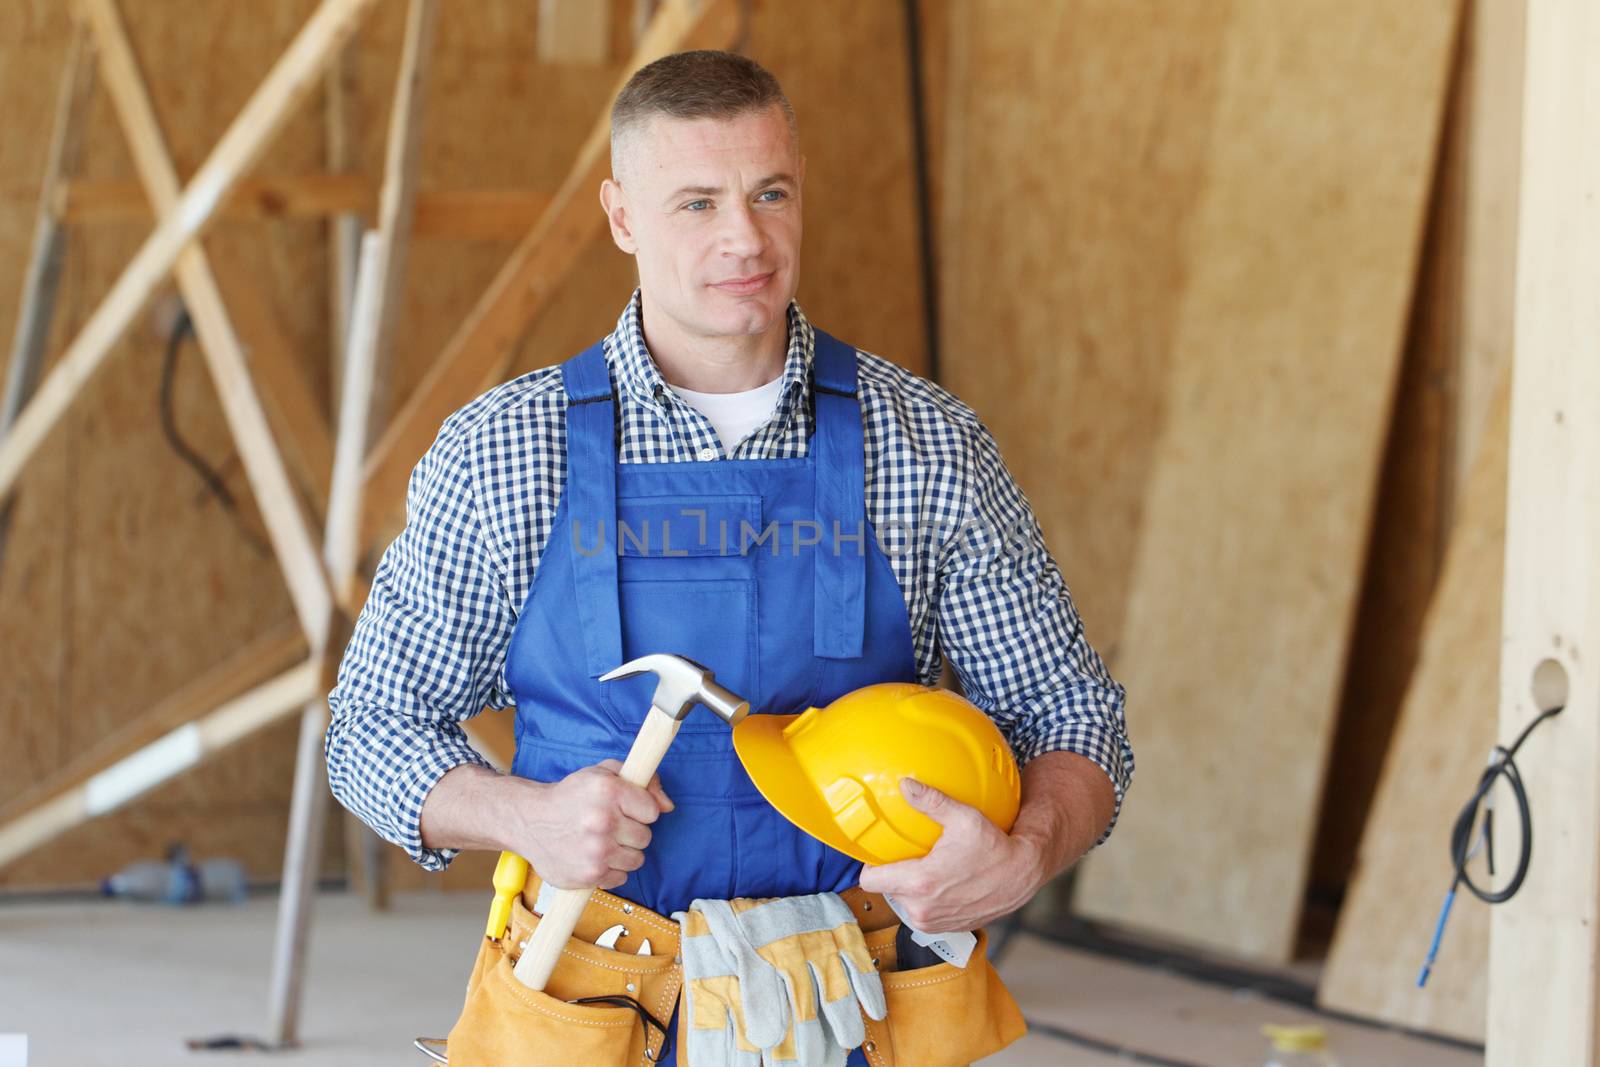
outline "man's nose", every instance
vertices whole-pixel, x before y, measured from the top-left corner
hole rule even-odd
[[[748,258],[761,254],[765,250],[767,242],[766,236],[751,205],[740,203],[732,206],[722,214],[723,230],[721,236],[723,249],[726,253]]]

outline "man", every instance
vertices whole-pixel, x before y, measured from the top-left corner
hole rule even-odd
[[[599,191],[615,245],[636,259],[640,284],[611,335],[580,358],[497,387],[451,417],[411,477],[407,528],[385,553],[341,668],[325,750],[338,799],[428,869],[442,869],[461,848],[516,851],[556,887],[596,885],[666,914],[694,898],[801,894],[860,886],[895,896],[906,919],[923,930],[975,929],[1022,906],[1043,884],[1108,835],[1134,767],[1117,686],[1088,642],[1060,574],[989,433],[969,408],[938,386],[814,330],[797,305],[804,168],[791,107],[773,77],[752,61],[726,52],[686,52],[639,70],[612,110],[612,176]],[[930,856],[866,870],[786,827],[749,787],[723,726],[696,712],[647,790],[616,776],[650,692],[594,677],[643,652],[676,652],[701,660],[758,712],[797,712],[874,681],[936,682],[947,657],[969,697],[1001,727],[1022,765],[1022,810],[1008,835],[970,808],[907,779],[905,798],[945,827]],[[815,561],[828,552],[863,557],[854,630],[839,640],[816,605]],[[467,744],[459,723],[486,706],[518,705],[515,773],[498,775]],[[706,531],[781,517],[825,532],[820,544],[782,531],[768,544],[708,550]],[[623,535],[673,521],[691,548],[654,551]]]

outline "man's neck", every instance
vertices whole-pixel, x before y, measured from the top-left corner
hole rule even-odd
[[[664,379],[671,385],[700,393],[733,393],[755,389],[772,381],[782,374],[787,352],[787,315],[782,316],[774,326],[761,334],[723,337],[703,337],[687,335],[673,320],[664,315],[650,316],[647,303],[642,318],[645,345]]]

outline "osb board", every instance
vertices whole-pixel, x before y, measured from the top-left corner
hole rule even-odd
[[[84,746],[138,714],[291,613],[276,566],[239,529],[261,530],[200,354],[189,345],[180,356],[173,391],[174,418],[186,440],[221,471],[243,514],[235,524],[161,436],[158,402],[163,337],[143,317],[84,391],[19,484],[19,524],[0,575],[0,677],[22,676],[26,686],[0,688],[0,735],[23,743],[1,745],[19,766],[2,787],[9,796],[54,771]],[[273,876],[279,864],[293,750],[292,729],[280,728],[250,741],[115,815],[92,822],[0,873],[4,886],[94,882],[132,859],[157,855],[168,840],[183,839],[198,853],[237,855],[256,878]],[[191,7],[139,0],[122,6],[177,165],[186,174],[203,158],[313,6],[308,2],[262,4],[243,20],[223,6]],[[69,33],[64,4],[8,4],[0,18],[0,85],[7,94],[11,124],[0,187],[17,192],[0,202],[6,256],[0,256],[0,292],[17,294],[29,244],[21,218],[32,218],[62,52]],[[145,226],[111,224],[72,233],[55,320],[53,351],[74,335],[145,237]],[[319,260],[322,240],[316,225],[236,227],[221,236],[264,284],[292,279]],[[84,155],[85,177],[128,178],[132,170],[110,104],[97,90]],[[270,166],[308,170],[320,154],[320,133],[313,115],[291,123],[267,157]],[[302,300],[289,309],[288,326],[297,339],[315,338],[324,309]],[[9,338],[17,307],[11,298],[0,303],[0,333]],[[314,366],[314,346],[301,346],[308,367]]]
[[[1126,684],[1139,774],[1114,841],[1091,856],[1078,886],[1082,912],[1254,959],[1284,962],[1292,952],[1343,668],[1421,238],[1457,7],[1454,0],[1410,4],[1242,1],[1232,5],[1204,183],[1188,230],[1186,285],[1174,326],[1166,421],[1152,461],[1125,628],[1119,678]]]
[[[1442,560],[1454,472],[1451,383],[1458,361],[1456,320],[1459,310],[1462,245],[1462,188],[1465,177],[1459,164],[1463,83],[1457,63],[1430,207],[1428,228],[1384,460],[1325,784],[1307,899],[1312,909],[1333,909],[1348,878],[1388,744],[1415,664],[1422,628]]]
[[[1432,598],[1449,531],[1489,411],[1490,389],[1509,363],[1512,340],[1522,57],[1522,0],[1480,0],[1469,5],[1463,23],[1423,265],[1413,312],[1412,330],[1391,436],[1334,751],[1330,764],[1312,879],[1315,895],[1333,903],[1346,883],[1416,658],[1423,620]]]
[[[1097,648],[1116,665],[1144,486],[1158,432],[1185,278],[1208,267],[1203,257],[1191,258],[1185,238],[1205,183],[1224,54],[1232,24],[1229,5],[1085,0],[1047,4],[993,0],[952,8],[946,148],[942,261],[941,379],[984,418],[1041,522]]]
[[[1502,589],[1505,540],[1509,390],[1503,386],[1486,427],[1452,532],[1444,572],[1428,616],[1416,673],[1407,694],[1360,848],[1349,894],[1342,910],[1317,997],[1323,1006],[1403,1026],[1481,1042],[1486,1034],[1489,909],[1462,889],[1452,912],[1435,969],[1423,990],[1414,984],[1450,879],[1447,845],[1451,825],[1482,770],[1497,735]]]

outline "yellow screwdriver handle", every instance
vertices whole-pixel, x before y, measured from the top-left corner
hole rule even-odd
[[[527,881],[530,866],[525,859],[514,853],[505,850],[500,855],[493,877],[495,895],[489,915],[486,932],[486,936],[492,940],[498,940],[503,937],[510,921],[513,900],[520,895]]]

